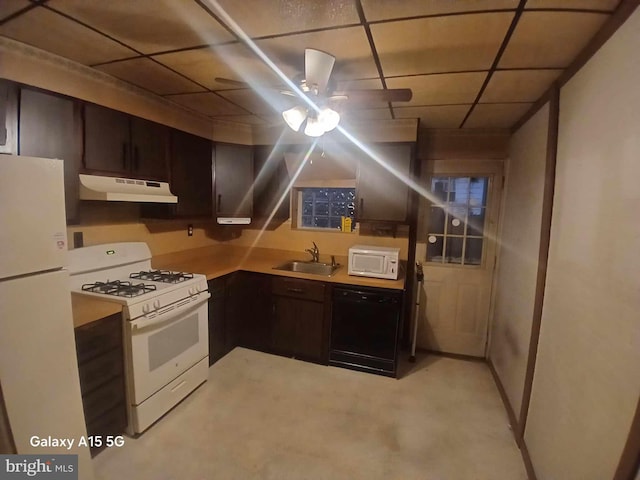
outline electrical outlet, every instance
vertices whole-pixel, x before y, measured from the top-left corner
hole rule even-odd
[[[193,236],[193,225],[191,224],[189,224],[187,230],[188,235],[189,237]]]

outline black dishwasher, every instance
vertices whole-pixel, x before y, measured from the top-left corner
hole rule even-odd
[[[374,289],[357,287],[353,288],[338,287],[333,289],[333,302],[329,364],[382,375],[395,377],[397,373],[398,336],[402,305],[402,292],[395,290]]]

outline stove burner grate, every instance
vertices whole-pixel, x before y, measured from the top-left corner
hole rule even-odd
[[[164,283],[179,283],[194,278],[193,274],[188,273],[176,272],[161,270],[151,270],[149,271],[142,271],[130,274],[130,278],[134,279],[161,282]]]
[[[116,296],[129,297],[135,297],[156,290],[156,286],[142,283],[134,283],[127,281],[109,281],[105,282],[96,282],[82,285],[82,290],[90,292]]]

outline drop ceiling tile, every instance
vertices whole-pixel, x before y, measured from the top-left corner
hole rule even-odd
[[[348,109],[341,113],[341,118],[345,120],[346,122],[350,121],[371,120],[392,119],[390,110],[387,106],[386,108],[358,109]]]
[[[336,86],[336,91],[352,90],[373,89],[382,89],[382,83],[379,77],[377,78],[364,79],[354,80],[345,80],[337,81]]]
[[[218,116],[233,115],[247,115],[246,111],[240,107],[235,105],[214,93],[192,93],[188,94],[166,96],[167,99],[192,109],[205,115],[214,117]]]
[[[31,45],[41,49],[73,60],[83,64],[88,65],[134,56],[135,52],[79,24],[45,8],[40,7],[31,10],[11,20],[0,26],[0,34]]]
[[[405,0],[401,1],[393,0],[361,0],[366,19],[369,21],[377,21],[398,18],[466,12],[505,9],[514,9],[518,6],[519,0],[467,0],[463,1],[441,0]]]
[[[211,117],[215,119],[229,121],[243,124],[258,125],[265,125],[267,122],[263,119],[257,116],[253,115],[229,115],[225,116],[217,116]]]
[[[394,114],[396,118],[420,118],[420,127],[429,128],[458,128],[472,105],[445,105],[443,106],[400,107],[394,107]]]
[[[499,68],[566,68],[599,29],[606,20],[609,15],[579,12],[551,11],[539,12],[524,12],[498,65]]]
[[[473,103],[488,72],[471,72],[472,73],[437,74],[388,78],[386,81],[388,88],[411,88],[413,95],[410,102],[395,102],[394,106],[402,107],[432,105],[468,104]]]
[[[202,87],[158,64],[147,58],[137,58],[103,65],[96,67],[97,69],[160,95],[184,93],[190,92],[205,91]]]
[[[532,107],[532,103],[507,103],[503,104],[478,104],[473,111],[465,123],[464,128],[510,128]]]
[[[514,70],[512,71],[496,71],[491,78],[480,100],[481,103],[534,102],[540,98],[562,72],[562,70]]]
[[[526,9],[590,9],[608,11],[614,11],[620,2],[620,0],[528,0],[525,6]]]
[[[218,90],[239,88],[237,86],[216,82],[214,78],[219,77],[262,85],[279,85],[283,82],[274,74],[268,66],[243,44],[236,43],[213,47],[172,53],[154,56],[155,59],[212,90]],[[296,71],[289,68],[285,65],[279,65],[285,75],[293,76]]]
[[[317,32],[313,32],[261,40],[256,43],[272,61],[281,68],[285,67],[299,74],[304,73],[304,48],[315,48],[336,56],[336,60],[332,74],[332,78],[336,81],[352,79],[362,79],[378,77],[378,73],[364,28],[359,26]]]
[[[214,44],[234,40],[233,36],[214,18],[196,2],[192,0],[160,0],[110,1],[106,2],[81,0],[50,0],[47,5],[83,22],[137,50],[147,54],[163,51],[206,44]]]
[[[3,0],[0,4],[0,21],[22,9],[32,4],[27,0]]]
[[[217,0],[224,10],[239,26],[249,37],[257,37],[282,34],[359,23],[359,17],[353,0],[274,0],[269,1],[259,0]]]
[[[221,96],[250,112],[257,115],[279,113],[294,106],[298,103],[295,98],[283,95],[276,89],[269,89],[264,88],[257,90],[251,90],[247,89],[237,90],[226,90],[218,92]]]
[[[437,17],[393,22],[370,25],[385,76],[398,76],[431,73],[446,73],[489,69],[493,62],[513,17],[514,13],[490,13]]]

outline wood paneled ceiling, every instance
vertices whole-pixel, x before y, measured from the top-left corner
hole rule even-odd
[[[511,128],[571,63],[619,5],[619,0],[216,0],[3,0],[0,4],[0,34],[105,72],[209,117],[251,124],[271,124],[279,121],[279,112],[292,103],[274,87],[283,83],[237,34],[222,10],[290,79],[303,72],[305,47],[327,51],[337,57],[334,75],[340,89],[377,88],[412,88],[413,100],[402,103],[344,103],[343,116],[354,119],[418,118],[426,128]],[[235,79],[255,85],[252,90],[214,81],[217,76]]]

